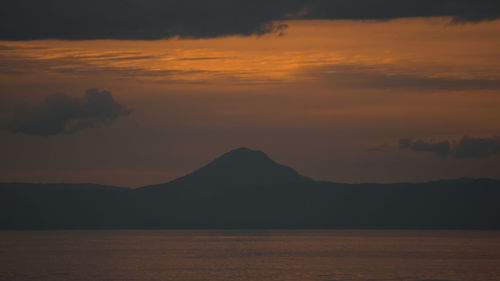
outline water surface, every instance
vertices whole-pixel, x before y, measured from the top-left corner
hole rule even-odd
[[[335,230],[299,231],[284,230],[260,231],[208,231],[204,230],[180,231],[118,231],[0,231],[0,280],[181,280],[185,281],[198,280],[330,280],[344,281],[365,280],[378,281],[403,280],[428,281],[432,280],[497,281],[500,277],[500,232],[486,231],[342,231]]]

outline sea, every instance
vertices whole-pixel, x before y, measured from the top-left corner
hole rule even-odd
[[[180,280],[185,281],[218,280],[284,280],[293,281],[318,280],[341,281],[389,281],[393,280],[424,281],[500,281],[500,231],[365,230],[83,230],[63,231],[0,231],[0,280],[12,281],[23,280],[49,281],[64,280]]]

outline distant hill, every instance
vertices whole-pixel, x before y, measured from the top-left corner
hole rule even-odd
[[[168,228],[358,228],[380,229],[500,229],[500,181],[488,179],[467,179],[445,180],[423,183],[371,184],[344,184],[314,181],[301,175],[292,169],[275,162],[264,153],[246,148],[240,148],[222,155],[207,165],[185,176],[167,183],[132,189],[90,184],[44,184],[0,183],[0,229],[61,229]]]
[[[301,175],[291,168],[277,163],[268,157],[264,152],[251,150],[247,148],[239,148],[224,154],[205,166],[187,175],[168,183],[161,184],[143,187],[142,190],[159,190],[169,188],[181,187],[186,188],[193,188],[201,192],[210,191],[211,189],[227,187],[235,189],[266,185],[301,184],[313,183],[312,179],[306,177]]]

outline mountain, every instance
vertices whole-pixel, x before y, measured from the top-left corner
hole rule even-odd
[[[143,189],[157,189],[166,188],[173,185],[180,186],[205,187],[224,187],[241,188],[243,187],[282,184],[297,184],[312,183],[311,179],[301,175],[291,168],[277,163],[267,156],[264,152],[242,147],[223,154],[207,165],[187,175],[177,179],[169,183],[143,187]]]
[[[222,155],[203,167],[185,176],[167,183],[132,189],[90,184],[28,184],[0,183],[0,229],[109,229],[113,228],[144,229],[193,228],[332,228],[399,229],[500,229],[500,181],[489,179],[469,179],[443,180],[424,183],[370,184],[344,184],[316,181],[301,175],[289,167],[276,163],[263,152],[240,147]]]

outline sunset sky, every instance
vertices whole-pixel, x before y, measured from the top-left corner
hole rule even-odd
[[[264,151],[273,159],[315,179],[342,182],[378,182],[423,181],[447,178],[474,177],[500,178],[500,5],[495,1],[426,1],[400,6],[398,1],[193,1],[143,1],[144,9],[137,9],[138,1],[110,1],[102,5],[97,1],[1,1],[0,14],[0,181],[31,182],[89,182],[133,187],[169,181],[206,164],[222,153],[243,146]]]

